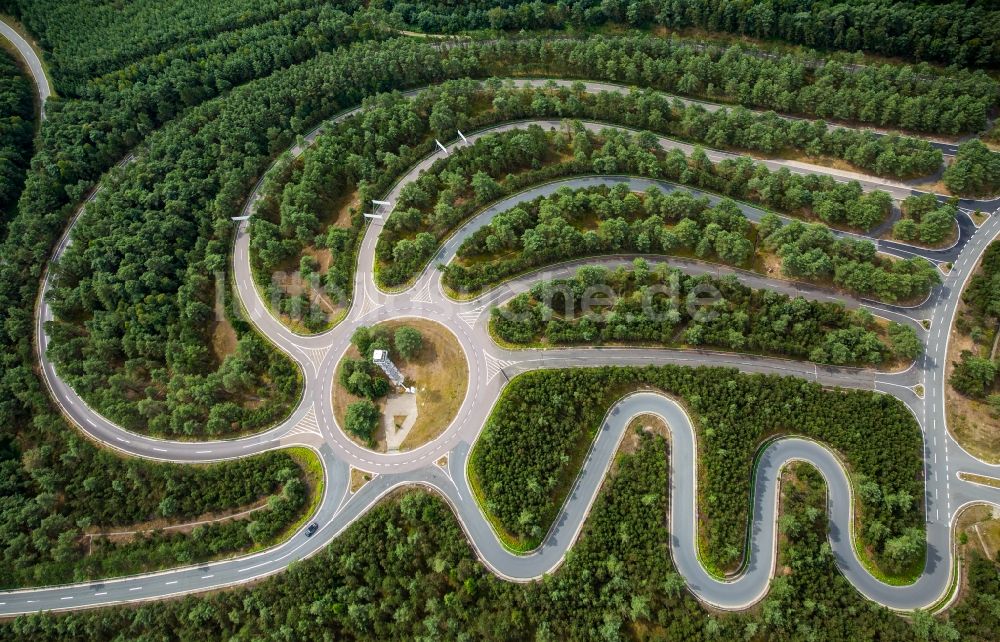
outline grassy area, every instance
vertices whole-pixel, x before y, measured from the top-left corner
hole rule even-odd
[[[1000,463],[1000,446],[998,438],[999,426],[985,403],[959,395],[946,383],[947,416],[948,428],[959,443],[974,456],[990,463]]]
[[[973,551],[977,551],[988,559],[994,559],[1000,549],[1000,520],[994,515],[994,511],[990,506],[979,504],[964,509],[956,523],[956,529],[960,550],[964,559]]]
[[[373,474],[353,467],[350,468],[350,492],[355,493],[369,481],[373,478]]]
[[[1000,151],[1000,118],[993,125],[993,127],[984,134],[981,139],[986,145],[995,151]]]
[[[283,531],[270,541],[263,542],[253,547],[252,552],[266,549],[286,540],[299,530],[302,526],[314,516],[323,497],[326,477],[322,462],[312,449],[304,447],[292,447],[285,450],[301,468],[303,472],[303,477],[308,489],[308,500],[297,520],[286,527]]]
[[[423,348],[412,360],[396,360],[397,365],[406,378],[417,388],[417,416],[416,421],[400,445],[400,450],[413,449],[431,441],[439,436],[455,418],[468,390],[468,365],[464,351],[451,331],[439,323],[422,318],[405,318],[388,321],[377,326],[386,328],[392,335],[398,327],[407,326],[417,329],[423,337]],[[359,400],[337,382],[333,391],[333,407],[338,423],[344,427],[347,405]],[[380,426],[375,436],[377,450],[384,453],[387,449],[384,427]],[[357,359],[361,356],[352,344],[343,358]],[[377,403],[381,411],[386,409],[386,401],[383,397]],[[340,364],[338,365],[336,379],[339,383]],[[359,440],[354,440],[361,445],[365,445]]]
[[[971,482],[996,488],[1000,488],[1000,479],[971,473],[959,472],[959,477],[964,480]]]

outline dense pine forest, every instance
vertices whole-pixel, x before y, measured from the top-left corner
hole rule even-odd
[[[492,310],[491,331],[502,341],[517,345],[574,345],[628,344],[702,347],[791,356],[834,365],[878,365],[898,357],[909,362],[924,349],[913,328],[892,322],[882,329],[868,310],[847,310],[842,304],[812,300],[745,286],[735,274],[720,278],[708,273],[693,278],[663,262],[651,267],[643,258],[636,258],[630,271],[622,267],[612,271],[600,266],[581,267],[572,278],[538,282],[527,292]]]
[[[538,1],[513,3],[484,0],[460,3],[383,0],[376,4],[398,16],[401,21],[429,32],[453,32],[470,29],[492,29],[496,30],[586,28],[623,24],[633,27],[661,26],[674,30],[703,30],[709,32],[722,32],[766,40],[772,39],[831,50],[864,51],[882,55],[963,65],[996,66],[1000,59],[997,7],[989,1],[925,3],[896,3],[883,0],[851,0],[839,2],[772,0],[751,3],[739,0],[675,0],[667,3],[653,0],[578,0],[549,5]]]
[[[702,561],[715,569],[732,572],[741,562],[747,525],[751,482],[749,471],[755,453],[766,437],[788,433],[812,437],[839,450],[857,478],[863,527],[855,534],[870,548],[888,575],[906,575],[915,564],[921,567],[924,548],[919,484],[921,433],[905,405],[892,398],[863,391],[824,391],[822,387],[791,377],[740,375],[729,369],[666,367],[534,371],[514,379],[501,398],[474,449],[469,468],[484,507],[510,535],[530,550],[545,535],[607,410],[624,392],[647,387],[674,395],[693,413],[699,444],[699,488],[703,526]]]
[[[25,616],[0,628],[4,640],[114,639],[121,636],[155,640],[250,638],[283,640],[324,638],[370,640],[448,639],[521,640],[525,639],[672,640],[763,639],[778,640],[990,640],[1000,622],[993,607],[1000,585],[995,566],[979,557],[971,560],[969,593],[946,622],[921,616],[909,622],[859,596],[837,571],[826,543],[825,496],[822,478],[806,466],[796,466],[784,489],[780,566],[793,572],[777,580],[762,604],[751,612],[729,615],[706,612],[684,589],[684,581],[671,565],[668,549],[666,445],[661,437],[640,437],[635,453],[622,455],[595,506],[572,556],[552,575],[535,584],[506,583],[492,576],[476,561],[459,526],[441,500],[418,491],[381,504],[335,540],[323,554],[253,588],[228,591],[208,596],[59,616]],[[832,617],[844,611],[851,617]]]
[[[8,52],[0,50],[0,235],[13,212],[23,186],[32,151],[35,112],[33,87],[29,79]]]
[[[990,196],[1000,191],[1000,155],[976,139],[963,143],[953,161],[919,136],[959,139],[992,127],[1000,100],[1000,11],[990,2],[583,0],[514,2],[429,0],[210,2],[0,0],[40,46],[57,92],[36,124],[32,84],[6,52],[0,56],[0,586],[27,587],[150,571],[253,551],[281,540],[315,508],[316,461],[288,450],[197,467],[125,457],[82,436],[58,410],[39,374],[33,324],[41,277],[57,241],[86,198],[103,186],[77,220],[69,248],[53,271],[49,358],[87,403],[129,430],[172,439],[221,439],[263,430],[287,417],[302,393],[301,372],[243,317],[229,274],[234,223],[256,181],[265,178],[260,214],[252,223],[251,259],[259,285],[284,313],[303,307],[269,279],[274,270],[298,272],[349,303],[365,205],[384,193],[440,140],[520,119],[571,119],[553,130],[527,126],[489,133],[442,160],[404,191],[378,242],[377,280],[388,288],[404,287],[430,262],[444,239],[483,207],[548,180],[586,174],[659,177],[705,193],[634,194],[618,189],[567,191],[508,210],[470,238],[443,277],[453,292],[473,294],[547,262],[615,252],[682,254],[749,268],[761,252],[778,257],[782,274],[887,301],[916,302],[941,280],[937,269],[922,259],[889,261],[867,242],[838,239],[827,226],[872,230],[895,213],[888,194],[811,175],[768,170],[760,158],[794,158],[895,180],[938,180],[948,196]],[[504,583],[479,563],[445,501],[411,490],[387,498],[314,557],[254,586],[138,606],[18,618],[0,625],[0,639],[561,639],[990,640],[999,628],[1000,571],[991,559],[969,558],[967,588],[946,615],[903,618],[861,597],[837,570],[827,546],[823,481],[806,466],[795,466],[784,489],[780,573],[760,606],[734,615],[709,611],[692,597],[670,561],[666,524],[669,445],[657,436],[635,435],[603,488],[579,542],[558,571],[535,584]],[[921,432],[901,402],[866,392],[831,392],[799,380],[740,375],[730,371],[666,368],[524,375],[496,408],[472,462],[489,510],[514,537],[533,542],[545,531],[605,409],[625,390],[647,385],[677,395],[694,414],[704,450],[705,561],[717,570],[735,569],[741,557],[753,452],[773,431],[807,434],[835,447],[850,464],[862,514],[858,535],[882,572],[903,577],[919,569],[923,554]],[[724,327],[685,329],[684,343],[774,352],[776,328],[796,317],[789,354],[823,363],[875,363],[917,356],[912,335],[836,307],[809,305],[720,282],[749,307],[741,344]],[[508,342],[646,341],[652,331],[534,322],[496,330]],[[929,245],[947,243],[958,210],[955,205],[910,201],[893,229],[894,238]],[[996,406],[998,371],[991,360],[963,355],[950,385]],[[965,296],[977,327],[996,320],[997,251],[991,250]],[[602,80],[646,89],[590,92],[582,85],[513,87],[497,78]],[[713,164],[703,149],[663,151],[658,138],[750,155]],[[403,35],[408,31],[477,34],[461,44]],[[748,221],[736,201],[797,219]],[[250,511],[202,528],[165,531],[158,527]],[[320,124],[317,142],[296,159],[282,154]],[[364,112],[333,126],[325,121],[360,104]],[[329,328],[328,317],[304,320],[309,332]],[[104,535],[135,528],[144,533],[119,541]],[[545,423],[546,431],[527,430],[524,416]],[[321,270],[310,257],[322,251],[332,258]],[[711,101],[718,110],[677,98]]]
[[[759,225],[751,224],[740,204],[730,199],[713,200],[680,189],[664,193],[654,187],[641,195],[630,192],[621,182],[613,187],[574,189],[567,187],[501,213],[463,240],[455,261],[444,267],[444,283],[458,293],[479,292],[529,270],[587,256],[631,253],[694,256],[735,266],[752,267],[764,250],[777,256],[785,276],[839,287],[856,296],[869,296],[891,302],[923,299],[941,279],[933,265],[920,257],[897,260],[876,253],[875,245],[868,240],[836,236],[826,225],[783,220],[771,212],[762,216]],[[752,189],[778,200],[783,196],[771,188],[775,185],[802,194],[800,180],[783,181],[789,174],[758,172],[746,185],[738,182],[739,162],[713,164],[694,153],[690,166],[681,153],[670,154],[653,175],[680,176],[683,182],[698,185],[736,185],[741,195]],[[811,198],[814,204],[822,203],[822,211],[850,216],[850,212],[884,212],[889,196],[880,192],[839,200],[852,190],[833,185],[828,194],[821,184]],[[630,164],[614,163],[612,171],[642,175],[645,162],[657,162],[638,140],[608,132],[603,148],[592,156],[595,167],[616,152]],[[574,138],[573,151],[588,141]]]

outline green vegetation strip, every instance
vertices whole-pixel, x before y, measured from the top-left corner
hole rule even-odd
[[[88,499],[73,507],[77,522],[50,520],[50,527],[59,526],[61,534],[50,559],[36,559],[31,565],[17,564],[17,557],[0,566],[0,581],[6,586],[29,586],[75,582],[147,572],[258,551],[288,538],[314,511],[323,494],[324,474],[319,458],[308,448],[293,448],[264,453],[249,458],[198,466],[154,463],[137,460],[120,463],[120,459],[101,450],[100,461],[79,460],[77,482],[88,494]],[[239,519],[222,517],[188,529],[163,529],[170,524],[185,525],[211,514],[239,512],[259,502],[265,496],[268,504]],[[125,539],[103,537],[102,533],[126,533],[132,530],[141,531]],[[153,520],[152,529],[142,525]]]
[[[924,611],[913,616],[912,623],[865,599],[840,575],[828,549],[825,487],[821,476],[808,465],[792,465],[781,487],[779,567],[793,570],[776,578],[760,608],[736,613],[711,612],[691,596],[671,563],[665,517],[668,507],[668,446],[661,437],[644,435],[633,454],[624,454],[597,498],[581,538],[558,571],[541,583],[510,583],[497,579],[477,560],[446,502],[418,490],[380,503],[332,542],[326,551],[257,584],[198,597],[150,603],[139,609],[126,606],[53,615],[26,616],[0,624],[0,640],[59,640],[77,637],[109,638],[123,631],[135,636],[168,627],[176,637],[214,639],[231,635],[237,627],[244,636],[273,637],[275,611],[293,618],[295,634],[301,638],[414,639],[431,633],[445,639],[473,630],[508,639],[614,639],[640,629],[664,639],[798,639],[806,637],[853,640],[876,634],[886,640],[911,640],[921,631],[930,631],[929,639],[991,641],[1000,619],[993,606],[1000,593],[1000,581],[991,562],[977,557],[970,562],[968,594],[944,620],[930,619]]]
[[[906,577],[923,552],[921,508],[913,498],[920,496],[920,431],[905,407],[895,399],[863,391],[824,391],[820,386],[790,377],[743,375],[729,369],[664,367],[608,368],[530,372],[516,377],[497,404],[470,457],[470,479],[475,479],[478,498],[512,548],[531,550],[541,539],[564,500],[606,409],[626,391],[645,386],[680,396],[689,408],[698,434],[702,473],[699,477],[699,509],[703,517],[704,559],[706,566],[722,573],[739,567],[745,547],[752,479],[750,468],[761,444],[774,435],[798,434],[826,443],[844,456],[858,491],[862,528],[857,534],[885,577]]]
[[[886,331],[866,309],[849,311],[840,302],[820,302],[744,285],[733,275],[719,278],[711,273],[692,277],[661,262],[652,267],[643,258],[634,259],[631,270],[621,267],[613,271],[599,266],[581,266],[573,277],[541,282],[492,311],[490,333],[504,345],[518,348],[560,345],[649,345],[673,347],[711,347],[743,353],[773,354],[831,364],[876,366],[910,361],[922,352],[922,345],[912,328],[891,322]]]
[[[738,266],[755,266],[768,255],[780,261],[783,276],[836,286],[857,295],[892,301],[922,300],[941,279],[933,264],[923,259],[894,260],[877,254],[875,245],[867,240],[836,237],[827,226],[796,221],[786,222],[772,212],[764,215],[757,226],[751,223],[736,203],[726,197],[713,206],[710,198],[679,189],[665,193],[654,187],[641,194],[632,193],[626,183],[582,188],[565,187],[500,213],[464,240],[453,261],[444,268],[443,284],[452,291],[465,294],[478,293],[531,270],[569,260],[598,255],[637,254],[692,255]],[[632,153],[621,153],[622,158],[643,154],[637,140],[621,132],[605,132],[606,138],[615,140],[615,149],[630,148]],[[736,164],[725,162],[711,167],[734,178],[741,173]],[[671,162],[679,163],[674,173],[691,170],[683,154],[670,152]],[[643,164],[616,165],[628,175],[642,175]],[[693,180],[698,186],[714,182],[713,178]],[[590,141],[577,137],[572,148]]]

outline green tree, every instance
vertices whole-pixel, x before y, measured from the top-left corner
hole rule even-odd
[[[961,352],[960,361],[953,363],[954,367],[950,382],[955,389],[963,394],[974,397],[984,397],[992,387],[997,375],[998,370],[996,364],[987,358],[975,356],[971,351],[965,350]]]
[[[909,326],[895,322],[891,322],[888,329],[888,333],[893,352],[900,357],[904,359],[911,360],[917,358],[923,351],[923,344],[917,335],[915,330]]]
[[[417,329],[409,326],[404,326],[397,329],[394,336],[394,342],[397,352],[405,359],[409,360],[415,357],[419,353],[423,346],[423,337]]]
[[[351,335],[351,343],[356,347],[363,358],[370,356],[371,352],[371,345],[373,341],[372,333],[370,328],[362,325],[357,327]]]
[[[1000,190],[1000,154],[992,152],[987,146],[978,139],[974,139],[960,145],[954,161],[945,171],[943,175],[943,180],[948,189],[956,194],[964,196],[989,195]]]
[[[372,441],[380,418],[380,412],[377,406],[370,400],[365,399],[348,405],[345,417],[345,426],[348,432],[369,443]]]

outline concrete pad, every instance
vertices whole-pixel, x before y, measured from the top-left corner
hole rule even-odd
[[[418,415],[417,402],[417,397],[415,393],[393,393],[386,398],[382,414],[382,420],[387,452],[393,452],[398,451],[401,444],[415,423]],[[403,418],[401,422],[396,421],[399,417]]]

